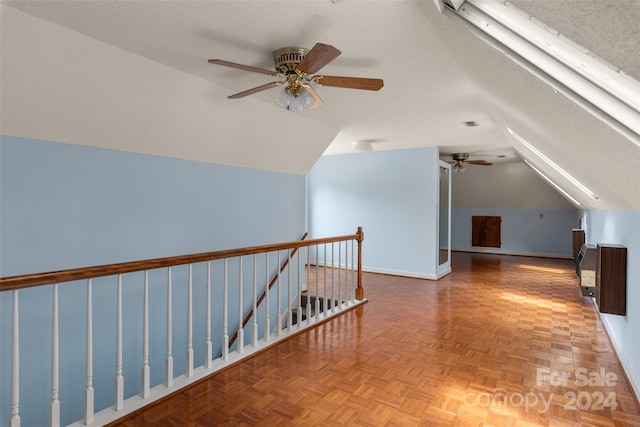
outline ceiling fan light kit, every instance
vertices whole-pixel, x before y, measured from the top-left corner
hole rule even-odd
[[[290,111],[300,112],[305,109],[317,107],[323,104],[321,99],[311,85],[326,86],[377,91],[384,86],[383,80],[379,79],[314,75],[320,69],[339,56],[341,52],[333,46],[317,43],[311,50],[298,46],[293,46],[281,48],[273,52],[275,72],[257,67],[248,66],[218,59],[209,59],[209,63],[220,65],[281,78],[281,81],[272,82],[229,96],[228,99],[238,99],[277,86],[285,86],[276,99],[277,104]]]
[[[282,107],[290,111],[300,112],[305,109],[313,107],[316,101],[314,97],[306,90],[301,86],[293,86],[289,85],[284,88],[276,99],[276,102]]]

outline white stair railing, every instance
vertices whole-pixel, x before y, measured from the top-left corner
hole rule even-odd
[[[361,275],[361,246],[364,236],[360,227],[357,234],[223,251],[4,278],[0,278],[0,293],[12,293],[12,337],[10,357],[0,358],[2,363],[9,359],[11,366],[10,403],[0,409],[11,427],[26,425],[104,425],[215,372],[287,337],[364,302]],[[25,370],[21,382],[20,359],[36,349],[20,348],[20,320],[33,329],[33,322],[27,318],[30,307],[20,313],[19,289],[38,287],[32,292],[44,292],[52,310],[51,321],[38,326],[51,333],[50,377],[32,379]],[[60,303],[68,293],[59,294],[59,290],[79,280],[85,280],[86,306],[79,312],[65,312],[61,321]],[[112,340],[101,335],[108,324],[115,325],[115,347],[112,362],[104,364],[99,349]],[[62,347],[74,324],[85,325],[84,349]],[[69,379],[83,364],[85,371],[83,390],[71,390]],[[174,348],[184,350],[184,371],[174,374]],[[39,410],[32,410],[37,404],[35,397],[42,394],[32,388],[40,386],[51,391]],[[152,301],[162,300],[166,292],[166,310],[155,306],[154,318],[162,321],[150,321]],[[29,412],[21,413],[20,396],[29,396]],[[113,303],[104,297],[105,286],[113,288]],[[141,299],[141,305],[134,309],[127,301]],[[140,378],[130,376],[131,367],[141,373]],[[105,318],[104,311],[111,303],[114,310]],[[177,294],[185,304],[173,304]],[[165,364],[164,381],[160,372],[163,359]],[[79,393],[84,395],[84,402],[77,403]],[[166,268],[166,279],[157,276]],[[142,321],[137,328],[130,325],[135,321]],[[111,395],[111,400],[105,404],[105,395]],[[219,348],[218,355],[214,360],[214,348]],[[186,268],[186,278],[178,274]],[[137,352],[135,359],[126,356]],[[185,329],[175,326],[186,323]],[[359,263],[354,264],[357,251]],[[330,245],[330,260],[326,257]],[[221,293],[222,301],[215,297]]]

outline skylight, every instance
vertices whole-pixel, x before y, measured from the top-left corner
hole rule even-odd
[[[529,143],[511,129],[507,127],[507,129],[510,133],[515,138],[526,147],[535,154],[542,160],[550,166],[568,180],[579,189],[595,201],[599,200],[599,197],[576,179],[546,156],[536,148]],[[533,168],[530,163],[526,163]],[[540,172],[534,168],[539,174]],[[551,182],[548,178],[546,179]]]
[[[504,0],[443,0],[448,7],[443,8],[442,12],[457,19],[461,23],[471,29],[473,33],[560,92],[636,144],[640,146],[640,120],[638,120],[640,108],[640,82],[625,74],[599,57],[547,27],[541,24],[532,17]]]
[[[532,169],[542,178],[546,181],[573,203],[578,206],[580,206],[580,203],[575,199],[544,174],[538,169],[532,165],[529,161],[525,160],[525,163]]]

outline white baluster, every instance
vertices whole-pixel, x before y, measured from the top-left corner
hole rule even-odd
[[[316,243],[315,258],[315,267],[316,271],[315,278],[316,291],[315,302],[315,314],[317,319],[320,313],[320,299],[321,297],[319,291],[319,264],[318,259],[319,247]]]
[[[277,267],[277,285],[276,283],[277,289],[277,335],[279,336],[281,335],[282,323],[281,296],[281,274],[280,270],[281,262],[280,251],[278,251],[277,262],[278,260]]]
[[[123,369],[122,346],[122,277],[119,273],[117,277],[116,304],[116,365],[115,388],[115,409],[118,411],[123,409],[124,403],[124,386]]]
[[[52,326],[52,376],[51,380],[52,388],[52,392],[50,410],[51,427],[60,427],[60,413],[59,390],[59,336],[58,321],[59,317],[58,290],[58,284],[53,284],[53,303]]]
[[[343,296],[341,300],[343,306],[345,305],[348,299],[348,271],[349,267],[348,256],[348,247],[347,245],[348,241],[344,241],[344,259],[343,257],[344,262],[342,268],[343,279],[342,284],[342,294]]]
[[[252,310],[253,316],[253,324],[252,343],[255,348],[258,344],[258,333],[257,310],[257,297],[258,299],[257,290],[257,264],[256,253],[253,256],[253,306]]]
[[[224,361],[228,360],[229,347],[228,324],[228,287],[227,260],[225,257],[224,264],[224,274],[223,297],[223,344],[222,355]]]
[[[92,283],[91,279],[88,279],[87,284],[87,313],[86,336],[86,379],[85,402],[85,424],[88,425],[92,424],[94,420],[94,400],[93,377],[93,339],[92,316]]]
[[[166,329],[167,340],[166,373],[165,385],[168,387],[172,387],[174,378],[173,373],[172,340],[172,280],[171,267],[168,267],[167,272],[167,331]]]
[[[310,323],[311,321],[311,293],[310,268],[311,270],[310,261],[310,247],[308,246],[306,247],[307,259],[306,266],[307,278],[306,282],[307,294],[307,303],[306,307],[307,315],[307,322]],[[314,316],[315,318],[315,313]]]
[[[270,342],[270,328],[269,305],[269,299],[270,291],[269,286],[270,282],[269,277],[269,255],[267,251],[265,254],[265,319],[264,334],[266,342]]]
[[[327,245],[325,242],[323,245],[324,252],[323,265],[323,280],[324,290],[323,292],[325,305],[324,303],[324,309],[323,313],[325,314],[325,317],[328,313],[329,305],[329,301],[327,285]]]
[[[188,301],[187,314],[187,343],[186,366],[186,370],[185,372],[187,377],[193,377],[194,362],[193,347],[193,324],[192,301],[192,264],[189,264],[188,271],[188,288],[187,297]]]
[[[300,328],[302,321],[302,304],[301,300],[302,296],[302,282],[300,266],[300,258],[301,260],[300,252],[301,252],[299,248],[297,252],[296,250],[297,278],[297,313],[298,325]]]
[[[287,330],[291,330],[293,318],[292,320],[292,306],[291,308],[292,293],[291,284],[292,286],[291,275],[291,249],[288,250],[287,274]]]
[[[348,282],[349,284],[348,277],[349,270],[348,255],[348,241],[344,241],[345,251],[345,256],[344,261],[345,259],[344,268],[344,298],[342,301],[343,305],[348,305],[349,299],[349,290],[348,292],[349,287]]]
[[[238,318],[239,320],[237,336],[237,350],[239,354],[243,354],[244,346],[244,330],[242,325],[243,321],[243,266],[242,257],[239,257],[239,305]]]
[[[342,289],[341,285],[342,285],[341,281],[342,271],[342,246],[341,242],[338,242],[338,268],[337,272],[338,278],[338,304],[341,308],[342,304]]]
[[[355,291],[355,242],[353,239],[351,242],[351,282],[350,280],[351,290],[349,296],[349,301],[352,302],[354,301]]]
[[[12,339],[11,388],[11,410],[10,427],[20,427],[21,421],[19,413],[19,309],[18,290],[13,290],[13,307],[12,330]]]
[[[143,304],[143,350],[142,373],[142,397],[147,399],[150,395],[150,377],[149,354],[149,297],[148,270],[145,270],[144,275]]]
[[[336,312],[336,308],[335,287],[335,280],[334,276],[335,270],[335,244],[333,241],[331,244],[331,300],[332,312]]]
[[[207,368],[212,368],[213,362],[212,346],[211,335],[211,261],[207,261],[207,286],[206,299],[207,297],[206,306],[206,348],[205,363]]]

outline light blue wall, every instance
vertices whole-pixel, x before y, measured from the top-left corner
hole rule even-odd
[[[640,256],[640,211],[581,211],[586,243],[595,244],[599,243],[620,244],[627,247],[627,316],[621,316],[601,314],[602,319],[613,342],[618,355],[634,388],[636,395],[640,395],[640,340],[638,340],[638,332],[640,328],[640,264],[638,260]]]
[[[577,227],[576,209],[507,209],[453,208],[452,213],[452,250],[477,251],[508,254],[538,256],[566,257],[570,258],[572,254],[572,229]],[[501,227],[501,236],[502,244],[501,248],[480,248],[471,246],[471,219],[473,215],[484,216],[500,216],[502,220]]]
[[[438,174],[438,148],[428,148],[362,153],[321,157],[308,175],[309,213],[309,229],[312,236],[318,237],[327,235],[352,234],[361,225],[366,233],[363,254],[363,265],[366,270],[423,277],[436,277]]]
[[[166,256],[298,239],[304,230],[304,176],[299,176],[79,146],[7,137],[2,137],[2,276]]]
[[[0,271],[4,276],[280,242],[299,239],[305,228],[305,177],[205,163],[3,136],[0,142]],[[51,286],[20,290],[21,350],[21,394],[20,409],[23,425],[45,425],[48,421],[47,407],[50,400],[51,330]],[[83,398],[86,283],[71,283],[60,288],[60,324],[62,421],[66,424],[81,419]],[[94,341],[96,411],[113,403],[115,328],[115,277],[94,281],[94,334],[102,339]],[[142,274],[134,274],[124,277],[125,389],[127,396],[135,393],[140,383],[142,304]],[[0,295],[0,423],[5,424],[10,413],[11,292]],[[186,268],[180,266],[173,271],[175,374],[184,373],[186,333]],[[151,354],[162,354],[165,344],[166,271],[150,273],[150,294]],[[204,316],[204,267],[194,268],[194,316]],[[195,322],[194,328],[196,363],[203,360],[204,324]],[[219,314],[221,267],[214,264],[214,310]],[[156,356],[150,360],[154,385],[162,381],[164,361]],[[238,316],[230,314],[230,331],[234,330]],[[245,287],[243,301],[250,302],[251,289]],[[238,273],[237,265],[231,265],[232,277]],[[220,342],[214,342],[214,352],[220,350]],[[214,319],[214,328],[220,329],[218,320]]]
[[[574,206],[523,162],[518,161],[496,162],[492,167],[469,166],[466,173],[452,173],[452,250],[536,256],[572,257],[572,229],[577,227],[577,212]],[[502,217],[501,230],[502,248],[481,248],[471,246],[471,219],[473,215],[484,216],[498,216]]]

